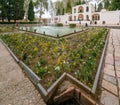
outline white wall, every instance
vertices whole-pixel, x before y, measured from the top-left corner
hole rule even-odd
[[[63,23],[64,25],[68,24],[70,14],[64,14],[66,15],[61,15],[53,17],[51,23]],[[57,18],[57,20],[54,19]]]
[[[90,20],[93,18],[91,18],[92,12],[94,12],[95,11],[92,4],[87,5],[85,4],[83,5],[79,5],[72,8],[72,20],[74,20],[74,16],[76,16],[77,21],[78,19],[79,14],[83,14],[84,16],[84,20],[86,20],[86,15],[88,15]],[[78,13],[78,10],[80,6],[82,6],[84,8],[84,12],[82,13]],[[86,7],[89,7],[89,11],[87,13],[86,11]],[[76,9],[76,13],[74,13],[74,9]]]
[[[72,8],[72,14],[67,14],[53,17],[52,21],[53,20],[52,22],[51,20],[52,25],[54,23],[64,23],[62,24],[67,25],[71,23],[80,24],[80,21],[79,23],[78,18],[79,14],[83,14],[84,16],[84,21],[81,21],[81,24],[83,24],[87,23],[89,26],[90,22],[91,21],[92,21],[92,15],[95,14],[99,14],[100,16],[100,20],[95,20],[94,22],[96,21],[98,25],[101,24],[102,26],[104,20],[105,22],[105,24],[108,25],[115,25],[120,24],[120,10],[118,11],[107,11],[95,12],[95,9],[93,5],[91,4],[87,5],[86,4],[82,5],[79,5]],[[84,12],[82,13],[78,13],[78,8],[81,6],[83,6],[84,10]],[[86,15],[88,15],[90,20],[90,21],[86,21]],[[89,12],[86,12],[86,7],[88,6],[89,8]],[[72,16],[72,21],[69,21],[69,16]],[[74,16],[76,16],[76,21],[74,21]],[[76,13],[74,13],[74,9],[76,9]],[[58,18],[56,21],[55,18]]]
[[[110,24],[117,25],[120,21],[120,11],[103,11],[105,12],[100,12],[100,23],[101,25],[104,20],[106,24]]]

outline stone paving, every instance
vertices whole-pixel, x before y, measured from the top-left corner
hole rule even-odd
[[[103,70],[103,75],[101,87],[102,92],[101,95],[100,101],[102,105],[120,105],[120,29],[111,29],[110,32],[108,45],[106,54],[104,67]]]
[[[0,105],[46,105],[41,97],[40,93],[37,91],[35,87],[32,83],[22,71],[22,70],[19,66],[14,60],[6,49],[0,41]]]

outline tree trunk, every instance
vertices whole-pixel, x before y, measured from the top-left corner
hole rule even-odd
[[[9,24],[10,23],[10,19],[8,19]]]
[[[16,19],[14,21],[16,24]]]
[[[4,19],[2,17],[2,22],[4,22]]]

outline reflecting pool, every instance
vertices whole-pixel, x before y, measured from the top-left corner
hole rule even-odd
[[[60,36],[64,36],[64,35],[72,33],[81,31],[82,30],[79,26],[79,28],[70,28],[66,26],[67,27],[63,27],[51,26],[32,26],[28,27],[20,27],[20,29],[26,30],[26,28],[29,32],[30,31],[34,32],[36,29],[36,33],[39,33],[48,35],[55,36],[55,38],[58,34]]]

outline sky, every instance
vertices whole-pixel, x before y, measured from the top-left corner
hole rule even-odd
[[[44,18],[48,18],[52,17],[48,14],[50,13],[45,12],[45,14],[41,16]],[[96,0],[88,0],[92,2],[90,3],[93,3],[94,5],[95,1]],[[59,0],[52,0],[54,2]]]

